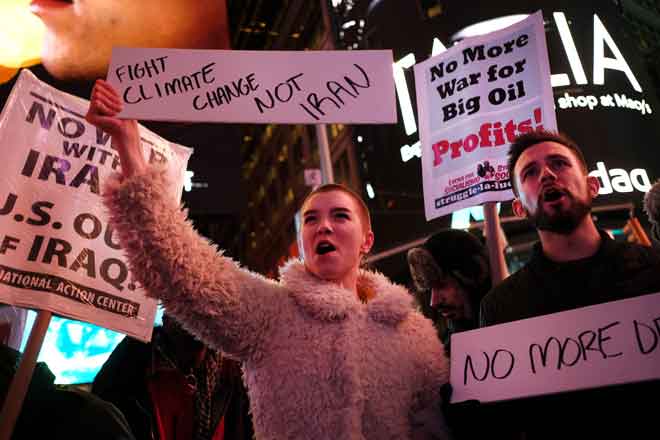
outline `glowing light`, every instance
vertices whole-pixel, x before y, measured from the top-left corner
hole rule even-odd
[[[553,15],[565,51],[569,61],[569,63],[577,84],[587,84],[588,82],[581,62],[564,13],[560,12],[555,12]],[[566,74],[559,74],[557,75],[552,75],[551,79],[553,87],[562,86],[566,86],[570,84],[570,80]]]
[[[454,229],[467,229],[471,227],[471,222],[473,218],[476,222],[484,221],[484,213],[483,206],[476,206],[458,210],[452,213],[451,223],[450,227]],[[501,207],[501,203],[496,203],[496,211],[499,215]]]
[[[393,71],[396,91],[399,98],[399,103],[403,119],[405,131],[408,136],[417,132],[417,127],[414,113],[412,108],[412,104],[405,77],[404,69],[412,67],[416,62],[414,53],[410,53],[405,56],[393,64]]]
[[[562,87],[570,85],[570,79],[568,75],[566,74],[552,74],[551,77],[551,87],[555,88],[556,87]]]
[[[3,0],[0,4],[0,83],[4,82],[13,76],[18,68],[39,63],[44,27],[41,21],[29,11],[30,0]]]
[[[410,160],[414,157],[421,158],[422,153],[421,150],[421,142],[419,140],[412,145],[403,145],[400,149],[401,158],[404,163]]]
[[[367,182],[366,187],[367,194],[370,199],[374,199],[375,197],[375,193],[373,188],[371,184]]]
[[[633,87],[638,92],[642,92],[642,88],[611,36],[606,29],[598,16],[594,14],[594,47],[593,80],[594,84],[604,85],[604,69],[618,70],[624,73]],[[605,57],[604,52],[604,44],[606,44],[614,56],[614,58]]]
[[[363,143],[363,137],[360,135],[358,135],[357,138],[357,142],[361,143],[362,141]]]
[[[652,185],[646,170],[641,168],[634,169],[629,172],[624,169],[618,168],[614,168],[608,169],[602,160],[596,163],[596,170],[592,170],[588,175],[598,177],[600,183],[599,194],[603,195],[610,194],[614,192],[627,193],[632,192],[636,190],[640,192],[645,193],[650,190]]]
[[[368,14],[372,12],[372,10],[376,8],[383,0],[371,0],[371,1],[368,6],[367,11]]]
[[[189,193],[192,189],[193,183],[192,184],[192,179],[194,175],[193,171],[186,170],[185,172],[184,181],[184,190]]]
[[[512,25],[527,18],[528,14],[515,14],[517,15],[512,15],[495,18],[471,25],[463,29],[451,37],[451,41],[456,41],[471,37],[482,35],[502,29]]]
[[[431,56],[434,56],[439,54],[447,50],[444,44],[436,37],[433,40]]]

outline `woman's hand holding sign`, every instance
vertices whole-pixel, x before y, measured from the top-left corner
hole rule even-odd
[[[111,85],[103,80],[97,80],[92,92],[89,110],[86,116],[86,120],[109,134],[112,139],[112,146],[119,154],[123,175],[127,177],[142,173],[147,167],[141,148],[137,122],[133,120],[125,120],[115,117],[122,109],[122,103],[120,97]]]

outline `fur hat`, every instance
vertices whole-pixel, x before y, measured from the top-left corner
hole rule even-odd
[[[660,181],[658,179],[644,197],[644,209],[652,226],[652,236],[656,241],[660,241]]]
[[[490,287],[490,270],[488,260],[487,249],[477,237],[463,230],[449,229],[437,233],[432,236],[421,246],[409,250],[407,256],[412,277],[416,288],[421,291],[427,291],[440,282],[449,275],[453,276],[468,289],[482,297]]]

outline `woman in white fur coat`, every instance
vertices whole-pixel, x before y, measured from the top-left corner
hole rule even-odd
[[[109,133],[120,156],[122,172],[105,185],[104,199],[134,275],[150,295],[161,299],[167,309],[187,330],[208,344],[243,362],[257,439],[410,439],[447,438],[439,406],[439,388],[448,381],[448,362],[431,322],[413,308],[413,297],[402,287],[393,284],[381,274],[359,269],[361,258],[370,250],[374,239],[366,206],[356,194],[338,185],[325,186],[311,194],[302,205],[302,238],[305,261],[291,261],[282,269],[279,283],[241,268],[196,233],[178,204],[167,195],[169,184],[161,170],[148,166],[142,156],[136,122],[116,119],[122,101],[108,83],[100,80],[94,88],[87,120]]]

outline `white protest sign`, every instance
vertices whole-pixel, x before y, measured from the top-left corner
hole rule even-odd
[[[506,160],[509,145],[517,135],[540,128],[556,130],[556,121],[550,79],[549,64],[541,11],[505,29],[482,36],[464,40],[447,51],[414,66],[419,116],[425,213],[428,220],[465,208],[486,202],[513,199]]]
[[[39,81],[28,71],[24,70],[13,89],[0,118],[0,148],[4,164],[0,179],[0,302],[50,311],[71,318],[93,323],[146,341],[150,339],[156,310],[156,301],[146,297],[141,289],[134,284],[101,200],[100,192],[104,181],[119,168],[118,154],[110,147],[110,136],[84,121],[89,102],[61,92]],[[173,182],[172,197],[180,198],[185,170],[191,150],[185,147],[170,143],[140,126],[145,156],[150,162],[165,162]]]
[[[471,400],[490,402],[656,379],[660,379],[660,293],[656,293],[498,325],[482,329],[453,334],[451,338],[452,350],[450,376],[452,387],[452,402]]]
[[[392,72],[393,59],[391,50],[365,51],[263,51],[199,50],[138,48],[114,48],[107,79],[118,91],[125,105],[120,117],[149,120],[266,123],[297,123],[308,124],[331,123],[396,123],[394,82]]]

